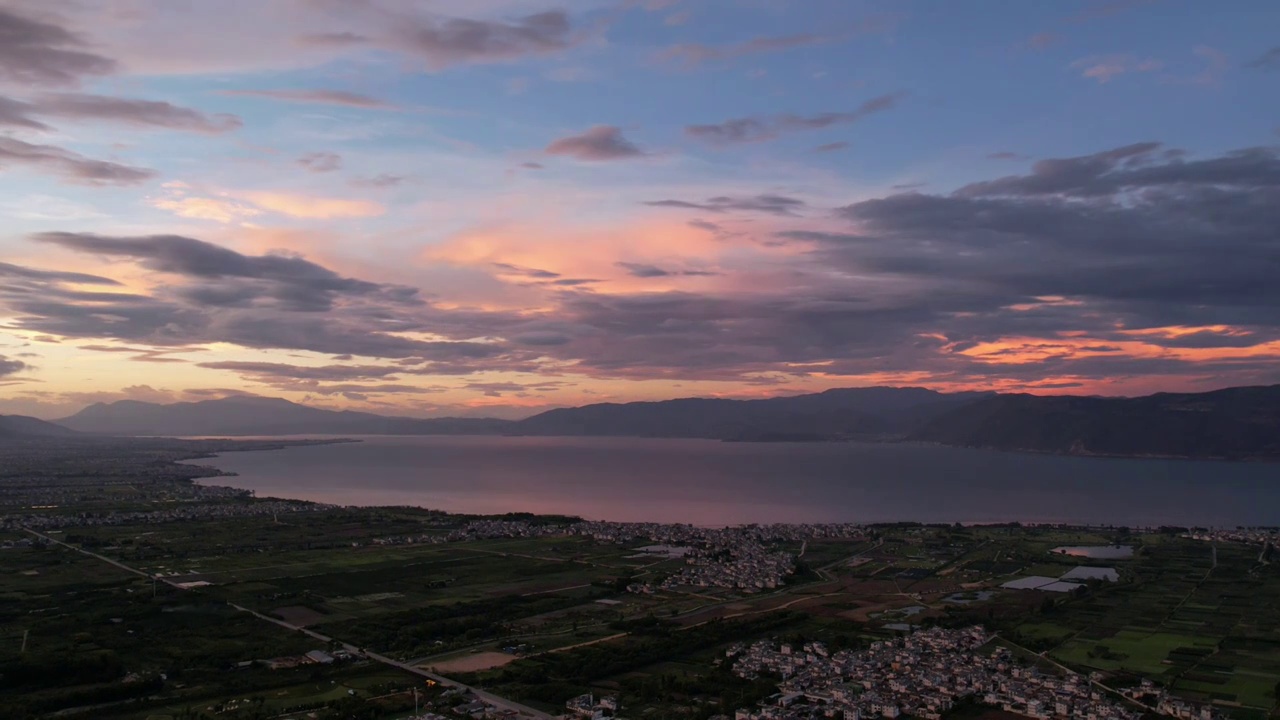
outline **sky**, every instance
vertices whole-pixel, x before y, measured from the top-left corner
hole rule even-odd
[[[1058,2],[902,0],[459,0],[0,0],[0,412],[59,418],[97,401],[195,401],[245,393],[389,414],[521,417],[549,407],[690,396],[765,397],[875,384],[1015,392],[1128,395],[1280,382],[1280,5],[1272,0],[1062,0]]]

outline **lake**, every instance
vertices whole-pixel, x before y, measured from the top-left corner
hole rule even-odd
[[[346,505],[412,505],[465,513],[525,512],[576,515],[591,519],[693,523],[707,526],[773,522],[1056,522],[1139,526],[1163,524],[1220,526],[1280,524],[1280,464],[1068,457],[962,449],[916,444],[812,443],[728,443],[706,440],[611,438],[422,436],[414,437],[367,437],[358,443],[286,448],[278,451],[228,453],[203,462],[240,475],[234,478],[211,478],[205,481],[255,490],[259,496],[289,497]]]

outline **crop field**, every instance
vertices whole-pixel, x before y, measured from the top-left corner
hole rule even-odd
[[[1080,668],[1139,674],[1153,678],[1188,698],[1239,706],[1240,717],[1264,717],[1276,707],[1280,673],[1280,573],[1274,565],[1258,563],[1258,548],[1231,544],[1218,544],[1145,536],[1133,561],[1109,561],[1131,577],[1113,587],[1101,587],[1087,598],[1065,602],[1055,610],[1016,627],[1020,641],[1047,651],[1057,660]]]

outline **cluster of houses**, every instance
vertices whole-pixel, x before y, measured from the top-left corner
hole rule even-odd
[[[1225,542],[1234,542],[1275,546],[1280,544],[1280,528],[1236,528],[1215,530],[1199,529],[1194,529],[1184,534],[1183,537],[1204,541]]]
[[[1189,720],[1217,720],[1222,716],[1209,705],[1194,704],[1172,696],[1149,679],[1143,679],[1140,684],[1122,691],[1125,696],[1147,707],[1153,707],[1157,713],[1161,715]]]
[[[689,587],[734,589],[747,593],[776,588],[785,583],[787,577],[795,572],[795,557],[784,551],[771,550],[756,540],[744,540],[734,545],[713,545],[702,548],[691,548],[683,555],[686,565],[677,572],[664,579],[657,587],[664,590],[676,590]],[[636,584],[630,588],[633,592],[650,593],[655,589],[650,584]]]
[[[246,661],[239,663],[237,667],[244,668],[250,667],[256,664],[261,664],[272,670],[288,669],[306,665],[329,665],[353,660],[357,657],[348,650],[343,649],[328,651],[316,649],[302,655],[277,657],[256,661]]]
[[[590,537],[599,542],[626,544],[642,540],[672,545],[726,544],[742,540],[754,540],[758,542],[800,542],[813,539],[863,539],[866,535],[866,527],[850,523],[824,523],[745,525],[717,528],[700,527],[686,524],[630,523],[595,521],[583,521],[561,529],[565,532]]]
[[[1142,712],[1125,708],[1080,675],[1054,676],[1018,664],[1006,649],[983,650],[992,637],[979,626],[957,630],[937,628],[918,631],[904,638],[874,642],[868,650],[831,652],[819,641],[799,647],[765,641],[750,646],[736,645],[727,651],[737,675],[750,680],[769,675],[780,677],[779,692],[755,708],[737,710],[736,720],[784,720],[829,717],[857,720],[906,716],[939,720],[958,703],[967,699],[1031,718],[1079,718],[1087,720],[1138,720]]]
[[[587,694],[572,698],[565,703],[567,712],[566,717],[571,718],[581,718],[585,720],[604,720],[609,717],[617,720],[617,713],[620,707],[616,696],[602,696],[598,698],[592,694]]]

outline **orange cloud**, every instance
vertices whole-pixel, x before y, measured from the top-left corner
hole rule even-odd
[[[243,198],[266,210],[291,217],[309,219],[363,218],[382,215],[386,211],[386,207],[376,201],[320,197],[292,193],[269,191],[249,191],[235,193],[236,197]]]
[[[187,218],[209,220],[226,224],[240,223],[269,213],[303,219],[328,219],[374,217],[384,214],[387,209],[382,204],[370,200],[323,197],[279,191],[241,191],[219,190],[209,192],[201,191],[184,182],[175,181],[163,184],[163,196],[147,198],[150,205]]]
[[[262,215],[264,211],[260,209],[234,200],[214,197],[183,197],[181,198],[158,198],[149,202],[152,206],[170,211],[179,216],[189,218],[211,220],[223,223],[231,223]]]
[[[747,242],[732,242],[684,223],[653,219],[638,219],[604,226],[555,227],[543,222],[535,230],[529,225],[504,225],[475,229],[455,235],[441,244],[428,247],[421,256],[429,262],[481,268],[510,282],[570,280],[581,279],[596,280],[590,287],[601,292],[657,292],[677,289],[704,288],[728,289],[735,280],[722,275],[725,263],[749,265],[742,261],[751,256],[771,256],[798,252],[792,247],[764,247]]]

